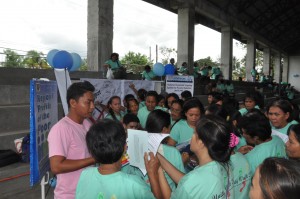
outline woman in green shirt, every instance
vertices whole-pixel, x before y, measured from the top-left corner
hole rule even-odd
[[[288,128],[293,124],[298,124],[298,122],[294,120],[292,120],[292,116],[291,116],[293,109],[291,104],[286,100],[277,100],[268,105],[267,110],[267,114],[269,119],[271,123],[272,129],[279,132],[284,134],[287,135]]]
[[[233,185],[234,179],[232,173],[232,169],[229,163],[232,148],[231,131],[229,125],[222,119],[216,116],[207,116],[201,119],[197,124],[195,132],[193,133],[190,150],[195,153],[199,162],[199,166],[192,171],[185,175],[176,169],[159,154],[157,155],[162,168],[167,172],[174,181],[178,183],[177,189],[172,194],[167,185],[161,170],[159,170],[159,179],[161,187],[163,190],[162,192],[166,198],[177,198],[183,199],[196,198],[216,198],[225,199],[229,195],[234,197]]]
[[[191,139],[196,127],[197,122],[204,113],[204,109],[202,104],[199,99],[195,98],[190,98],[184,103],[183,108],[182,115],[182,119],[175,124],[172,128],[168,142],[168,145],[173,146],[182,143]]]
[[[124,115],[125,115],[121,110],[121,100],[119,96],[112,96],[109,100],[107,106],[109,110],[108,112],[109,112],[107,116],[104,118],[113,119],[111,120],[121,121]]]
[[[290,159],[296,159],[300,160],[300,124],[295,124],[290,127],[288,133],[289,139],[286,143],[286,150],[287,154]]]
[[[142,78],[143,80],[147,80],[151,81],[155,76],[154,72],[152,71],[150,66],[148,65],[146,65],[143,72],[142,73]]]

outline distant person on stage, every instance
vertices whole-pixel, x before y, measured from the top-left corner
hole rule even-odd
[[[113,76],[112,78],[108,78],[111,79],[125,79],[126,77],[126,70],[121,64],[119,60],[119,54],[117,53],[112,53],[110,57],[110,59],[105,62],[104,67],[108,70],[112,70]]]
[[[173,75],[177,74],[177,72],[175,64],[175,60],[176,59],[172,58],[170,59],[170,63],[166,65],[165,66],[165,75]]]

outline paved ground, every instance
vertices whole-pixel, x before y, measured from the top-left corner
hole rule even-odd
[[[0,198],[3,199],[13,199],[17,198],[36,199],[42,198],[41,195],[41,186],[39,185],[33,186],[35,187],[30,187],[29,164],[23,163],[17,163],[5,167],[1,167],[0,170]],[[48,199],[53,199],[54,197],[53,192],[53,188],[48,188],[51,186],[47,185],[45,187],[45,191],[47,194],[45,198]]]

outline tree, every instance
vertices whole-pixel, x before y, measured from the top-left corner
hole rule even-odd
[[[204,66],[206,64],[208,66],[216,66],[220,64],[212,60],[212,59],[209,55],[208,57],[200,59],[195,61],[196,62],[200,65],[198,66]]]
[[[79,71],[88,71],[87,60],[85,57],[82,61],[82,65],[80,66]]]
[[[28,51],[25,57],[23,62],[25,66],[31,68],[36,69],[34,68],[41,69],[50,68],[47,63],[44,57],[43,58],[44,54],[42,52],[38,52],[34,50],[29,50],[31,51]]]
[[[232,71],[233,69],[232,74],[233,72],[232,79],[234,80],[238,80],[240,76],[241,77],[243,77],[241,78],[245,77],[245,65],[242,65],[240,60],[238,59],[234,56],[233,57],[232,66],[233,64]]]
[[[122,62],[120,63],[129,64],[144,65],[149,64],[149,61],[146,55],[142,55],[141,53],[135,53],[131,51],[129,51],[120,61]]]
[[[169,48],[165,46],[161,46],[163,47],[159,47],[159,51],[162,56],[163,56],[161,60],[161,62],[165,65],[169,63],[170,58],[175,58],[176,60],[177,56],[177,52],[175,48]]]
[[[6,55],[4,64],[2,65],[5,67],[22,67],[22,57],[15,52],[9,49],[5,50],[4,49],[4,54]]]

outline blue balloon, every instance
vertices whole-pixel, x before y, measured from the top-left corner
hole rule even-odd
[[[47,55],[47,61],[50,66],[53,67],[53,58],[56,53],[60,51],[56,49],[52,49],[54,50],[50,50]]]
[[[156,62],[158,63],[155,63],[153,67],[153,71],[155,74],[155,75],[159,76],[163,76],[165,71],[164,66],[162,63]]]
[[[174,75],[175,73],[175,67],[173,65],[169,64],[168,63],[165,67],[165,75]]]
[[[75,53],[71,53],[72,58],[73,60],[73,64],[70,70],[71,71],[75,71],[79,69],[82,64],[82,60],[79,54]]]
[[[68,52],[63,50],[58,52],[54,55],[53,60],[53,67],[57,69],[61,69],[68,68],[66,69],[70,70],[73,64],[73,60],[71,54]]]

